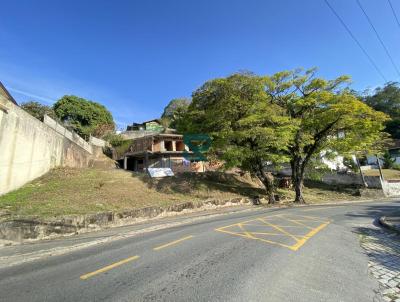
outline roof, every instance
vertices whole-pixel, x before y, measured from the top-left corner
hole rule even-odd
[[[160,119],[154,119],[150,120],[142,122],[142,124],[144,124],[152,122],[156,122],[160,124],[161,124]]]
[[[1,82],[0,83],[0,95],[2,95],[8,99],[8,100],[12,102],[16,105],[18,105],[18,104],[12,96]]]

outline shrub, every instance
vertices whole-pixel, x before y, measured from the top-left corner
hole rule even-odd
[[[104,140],[105,140],[110,143],[113,147],[117,147],[122,145],[124,143],[124,139],[120,134],[110,133],[109,133],[104,136]]]
[[[397,170],[399,170],[400,172],[400,164],[398,163],[393,163],[392,169]]]

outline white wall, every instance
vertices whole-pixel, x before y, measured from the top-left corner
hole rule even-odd
[[[91,146],[75,134],[68,131],[48,118],[47,122],[54,125],[51,127],[38,120],[14,104],[4,98],[0,98],[0,107],[8,107],[9,111],[0,109],[0,195],[20,187],[26,183],[46,173],[52,168],[60,166],[79,167],[83,167],[87,166],[91,157]]]

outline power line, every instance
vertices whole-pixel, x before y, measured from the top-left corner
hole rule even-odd
[[[357,0],[357,3],[360,8],[368,21],[380,43],[385,51],[392,64],[398,75],[400,78],[400,72],[395,63],[390,53],[380,36],[376,29],[371,20],[362,6],[359,0]]]
[[[330,4],[328,1],[329,0],[324,0],[327,5],[340,22],[346,30],[351,37],[356,43],[362,51],[367,58],[371,64],[379,74],[386,83],[387,81],[387,80],[385,76],[384,76],[382,72],[360,43],[349,28],[335,10]]]
[[[389,4],[395,19],[399,28],[400,28],[400,22],[395,11],[393,6],[390,0],[388,0],[388,2]]]

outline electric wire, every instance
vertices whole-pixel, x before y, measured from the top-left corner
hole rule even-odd
[[[387,81],[387,80],[383,73],[368,53],[355,36],[350,29],[336,11],[330,4],[328,0],[324,0],[327,5],[346,30],[347,32],[350,36],[355,42],[362,51],[367,58],[368,60],[386,83]]]
[[[386,53],[398,75],[400,78],[400,72],[393,59],[388,49],[384,43],[378,32],[372,22],[365,10],[361,4],[359,0],[356,1],[362,11],[367,20],[374,32],[382,47]]]

